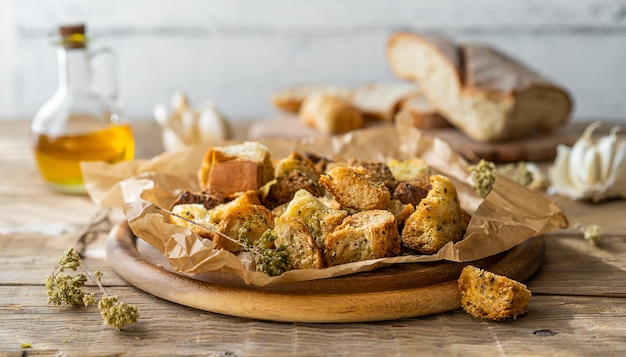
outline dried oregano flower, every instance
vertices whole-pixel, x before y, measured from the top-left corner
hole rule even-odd
[[[510,164],[502,167],[497,171],[508,177],[519,184],[527,187],[533,182],[534,176],[532,172],[528,168],[526,162],[521,161],[516,164]]]
[[[583,233],[584,235],[584,239],[588,241],[591,245],[595,246],[599,245],[602,239],[602,232],[601,228],[597,225],[590,225],[586,227],[585,226]]]
[[[125,302],[118,302],[118,296],[104,295],[98,303],[98,308],[104,320],[104,324],[118,329],[119,331],[128,325],[135,324],[139,316],[136,306],[124,303]]]
[[[83,274],[79,274],[75,276],[71,276],[66,274],[54,273],[51,275],[47,275],[45,284],[48,298],[47,302],[50,304],[63,305],[63,304],[77,306],[83,305],[83,293],[81,289],[84,285],[87,279],[87,277]]]
[[[75,253],[73,249],[68,249],[63,255],[59,257],[57,264],[52,274],[46,276],[45,284],[48,297],[48,303],[58,305],[87,306],[93,306],[97,305],[104,320],[104,324],[114,327],[120,330],[126,326],[136,323],[139,315],[135,306],[119,302],[117,296],[111,296],[107,294],[101,282],[103,274],[99,271],[95,271],[92,275],[84,266],[82,268],[86,271],[87,275],[83,274],[69,275],[62,272],[67,269],[75,271],[81,266],[81,260],[79,255]],[[89,275],[99,287],[102,297],[98,299],[95,293],[86,294],[82,290]]]
[[[273,234],[271,230],[267,229],[263,234],[254,244],[253,247],[248,247],[248,250],[254,254],[256,263],[257,270],[261,271],[270,276],[277,276],[290,269],[289,257],[289,253],[286,245],[282,244],[276,247],[275,242],[277,236]]]
[[[481,159],[479,163],[475,165],[472,165],[468,168],[474,184],[472,187],[482,198],[486,197],[491,190],[495,181],[496,177],[496,168],[494,163],[483,159]]]

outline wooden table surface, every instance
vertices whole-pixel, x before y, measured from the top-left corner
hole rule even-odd
[[[491,322],[477,320],[460,310],[418,318],[370,323],[318,324],[265,322],[221,315],[193,309],[156,298],[129,285],[114,273],[104,251],[106,232],[88,246],[85,262],[90,269],[104,271],[103,282],[108,292],[138,307],[141,316],[137,324],[120,332],[104,325],[96,308],[70,308],[48,305],[44,284],[45,275],[52,271],[58,256],[73,244],[76,235],[98,209],[86,196],[58,194],[48,189],[38,175],[28,142],[28,124],[24,122],[0,122],[0,356],[21,356],[194,355],[217,356],[336,355],[401,356],[421,354],[430,355],[626,355],[626,200],[618,200],[596,205],[552,197],[573,223],[601,225],[605,237],[599,247],[591,246],[574,227],[546,235],[546,255],[544,265],[527,283],[533,294],[528,315],[511,321]],[[139,122],[134,125],[138,144],[137,157],[146,158],[158,154],[161,149],[157,127],[149,122]],[[120,212],[111,214],[114,221],[123,220]]]

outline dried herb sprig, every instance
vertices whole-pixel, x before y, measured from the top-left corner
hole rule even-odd
[[[527,187],[533,182],[534,178],[534,174],[529,170],[526,162],[521,161],[516,164],[510,164],[503,166],[498,169],[498,172],[510,178],[514,181],[523,186]]]
[[[120,330],[129,325],[133,325],[137,322],[139,315],[136,306],[117,301],[119,297],[109,295],[104,288],[101,281],[103,275],[101,271],[96,271],[92,274],[81,262],[80,256],[71,247],[60,256],[54,270],[51,274],[46,276],[46,280],[45,284],[48,297],[48,303],[56,305],[86,306],[97,305],[105,324]],[[98,285],[101,295],[99,300],[95,293],[85,294],[82,289],[89,277]],[[76,271],[80,266],[86,273],[79,273],[75,275],[65,274],[64,271],[69,270]]]
[[[481,159],[478,164],[469,166],[468,169],[474,183],[472,187],[478,194],[480,197],[485,198],[491,191],[496,178],[496,167],[494,163],[483,159]]]
[[[233,238],[217,230],[215,227],[200,223],[161,207],[154,205],[155,208],[185,221],[203,228],[239,245],[246,251],[252,253],[256,263],[256,269],[270,276],[277,276],[290,269],[290,257],[286,245],[275,246],[276,236],[272,234],[271,230],[266,230],[261,237],[252,244],[248,244],[244,232],[240,230],[238,239]]]

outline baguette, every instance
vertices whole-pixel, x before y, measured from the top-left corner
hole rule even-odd
[[[562,88],[550,82],[512,58],[493,48],[482,45],[459,45],[445,38],[405,33],[398,33],[391,36],[387,44],[387,58],[393,72],[400,78],[417,81],[429,100],[446,119],[473,140],[486,142],[507,141],[525,136],[535,131],[550,131],[567,122],[572,106],[572,102],[568,93]]]

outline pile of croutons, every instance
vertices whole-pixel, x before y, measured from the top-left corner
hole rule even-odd
[[[199,236],[214,241],[216,249],[224,249],[235,253],[244,250],[269,233],[275,246],[285,246],[289,256],[289,269],[317,269],[347,263],[407,254],[433,254],[450,241],[456,242],[463,238],[470,216],[461,208],[455,187],[447,177],[440,175],[430,175],[428,167],[422,159],[394,160],[387,163],[323,158],[310,154],[294,152],[290,156],[273,161],[267,147],[257,142],[246,142],[241,144],[209,148],[197,174],[202,192],[184,192],[172,205],[172,222],[187,227]],[[180,216],[198,223],[194,225]]]

